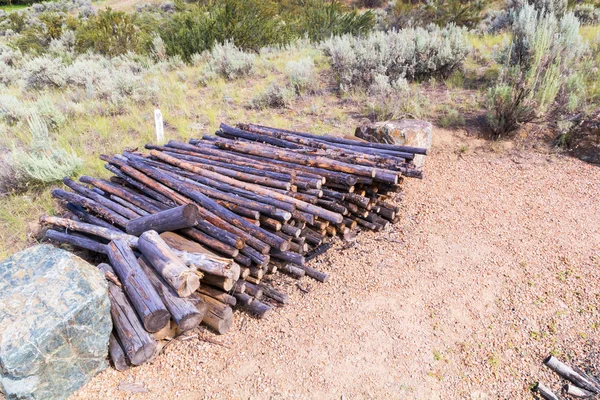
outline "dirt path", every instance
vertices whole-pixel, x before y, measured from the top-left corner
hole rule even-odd
[[[325,285],[302,280],[301,284],[311,290],[307,295],[294,286],[287,287],[294,304],[280,309],[266,322],[239,315],[229,334],[220,338],[204,333],[228,346],[224,347],[194,339],[171,346],[151,364],[136,368],[123,374],[108,369],[72,398],[187,399],[285,399],[289,398],[348,399],[374,398],[467,399],[528,398],[529,386],[539,379],[558,390],[560,381],[541,367],[541,360],[551,352],[564,358],[587,362],[581,366],[597,368],[598,330],[600,323],[600,169],[572,158],[511,150],[492,151],[488,143],[437,130],[432,155],[427,161],[425,181],[407,181],[401,221],[383,234],[361,233],[356,246],[345,250],[338,247],[319,259],[315,266],[330,273],[331,280]],[[137,394],[117,389],[121,382],[141,383],[149,392]],[[456,150],[469,146],[464,154]]]

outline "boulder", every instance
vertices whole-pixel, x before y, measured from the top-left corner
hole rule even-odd
[[[356,137],[372,142],[425,148],[430,149],[432,142],[432,124],[426,121],[413,119],[405,119],[401,120],[395,120],[379,122],[365,122],[358,126],[355,132]],[[424,162],[425,156],[421,155],[416,155],[414,159],[414,164],[418,167],[422,167]]]
[[[0,390],[8,400],[17,399],[64,399],[87,382],[93,376],[107,367],[108,342],[112,327],[106,279],[98,269],[77,256],[49,245],[38,245],[15,254],[0,263],[0,359]]]

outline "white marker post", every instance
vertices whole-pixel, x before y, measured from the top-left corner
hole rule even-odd
[[[157,143],[159,144],[163,143],[165,139],[164,136],[164,128],[162,114],[159,108],[154,111],[155,120],[155,124]]]

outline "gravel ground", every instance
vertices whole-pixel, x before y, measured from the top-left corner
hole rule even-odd
[[[355,246],[344,249],[341,243],[314,262],[314,267],[330,273],[330,281],[323,285],[305,278],[299,283],[305,293],[290,279],[287,288],[293,303],[278,310],[264,322],[239,313],[229,334],[220,337],[202,329],[197,337],[171,344],[153,362],[122,373],[108,369],[74,395],[71,399],[201,399],[285,399],[292,398],[355,399],[366,398],[465,399],[531,398],[529,387],[539,379],[558,391],[561,381],[540,364],[549,353],[598,373],[598,330],[600,326],[600,168],[563,156],[537,151],[517,150],[506,144],[490,143],[439,130],[434,135],[434,150],[426,165],[426,179],[406,181],[400,221],[384,233],[360,233]]]

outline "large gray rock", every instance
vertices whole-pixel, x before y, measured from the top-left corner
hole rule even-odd
[[[432,124],[426,121],[413,119],[405,119],[401,120],[395,120],[371,123],[370,121],[361,124],[355,131],[355,136],[371,142],[392,144],[399,145],[425,148],[430,149],[432,142]],[[421,155],[416,155],[414,159],[414,164],[418,167],[422,167],[424,162],[425,156]]]
[[[75,255],[48,245],[39,245],[20,252],[0,263],[0,391],[9,399],[63,399],[83,385],[93,376],[107,367],[106,361],[108,341],[112,326],[106,280],[99,270]]]

